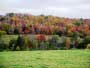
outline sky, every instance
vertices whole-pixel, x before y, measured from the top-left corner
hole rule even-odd
[[[13,12],[16,13],[24,13],[36,15],[44,14],[45,15],[50,15],[62,17],[78,18],[89,18],[90,20],[90,0],[0,0],[0,14],[3,15],[7,13]]]

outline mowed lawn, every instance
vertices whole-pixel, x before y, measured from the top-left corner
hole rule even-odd
[[[90,68],[90,50],[50,50],[46,51],[42,50],[44,51],[19,51],[9,52],[11,51],[7,52],[0,52],[0,68]]]

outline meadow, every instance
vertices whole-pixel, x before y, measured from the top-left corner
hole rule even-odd
[[[42,50],[40,51],[12,51],[14,52],[10,51],[7,52],[3,51],[5,52],[0,52],[0,68],[90,68],[90,50]]]

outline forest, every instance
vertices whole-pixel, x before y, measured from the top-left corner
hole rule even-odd
[[[0,15],[0,39],[3,41],[0,41],[0,44],[1,50],[8,49],[8,48],[12,50],[18,50],[18,46],[19,48],[19,50],[24,50],[28,48],[29,50],[36,49],[48,50],[51,49],[83,49],[87,48],[90,49],[90,19],[74,18],[67,18],[54,16],[48,15],[49,16],[41,15],[36,16],[34,15],[28,14],[12,13],[8,13],[5,15]],[[7,41],[2,39],[4,35],[11,36],[9,35],[13,36],[11,37],[16,36],[14,37],[19,36],[16,38],[11,38],[9,40],[7,44],[5,43]],[[1,42],[4,41],[5,41],[5,42]],[[32,36],[33,35],[35,36]]]

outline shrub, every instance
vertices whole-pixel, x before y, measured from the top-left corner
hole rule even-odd
[[[86,48],[86,49],[90,49],[90,44],[88,44]]]
[[[14,30],[14,34],[19,34],[19,31],[16,27]]]
[[[30,50],[34,48],[33,44],[30,38],[26,37],[24,37],[24,43],[22,47],[23,47],[23,50]]]
[[[37,36],[37,40],[40,41],[45,41],[46,39],[45,35],[41,34]]]
[[[0,29],[0,38],[3,34],[4,35],[7,33],[5,31],[1,31]]]
[[[9,42],[9,49],[13,50],[16,43],[16,39],[11,39]]]
[[[86,36],[83,40],[79,45],[77,48],[82,49],[84,49],[88,47],[85,45],[90,44],[90,36]]]
[[[0,51],[3,51],[7,48],[6,45],[2,39],[0,39]]]
[[[84,41],[86,44],[90,44],[90,36],[86,36],[84,40]]]
[[[23,39],[22,35],[19,35],[17,39],[12,39],[9,43],[9,48],[13,50],[17,50],[17,47],[19,47],[19,50],[23,50],[23,47],[25,42],[24,41],[24,37]]]
[[[68,49],[70,49],[71,42],[71,38],[67,37],[65,42],[67,50]]]
[[[57,49],[59,37],[58,35],[54,35],[53,37],[52,35],[52,38],[48,40],[49,44],[49,48],[52,49]]]

